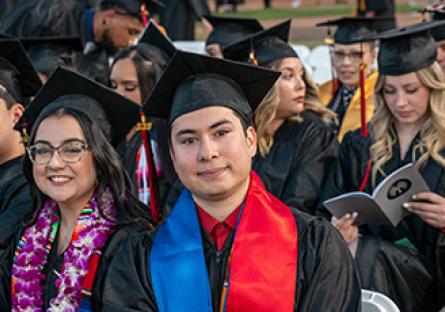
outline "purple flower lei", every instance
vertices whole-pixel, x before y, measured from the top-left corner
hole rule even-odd
[[[50,306],[47,311],[51,312],[60,311],[73,312],[78,310],[81,298],[82,283],[88,272],[88,268],[91,256],[97,250],[102,250],[115,226],[115,209],[113,197],[108,188],[97,201],[97,193],[92,197],[87,206],[93,211],[81,221],[81,228],[77,235],[77,239],[71,241],[64,255],[63,270],[55,282],[58,294],[50,302]],[[43,295],[44,291],[43,282],[46,278],[42,272],[47,262],[47,258],[52,246],[51,233],[59,221],[57,204],[52,201],[48,200],[39,214],[36,224],[26,228],[17,248],[12,269],[12,311],[24,311],[43,312]]]

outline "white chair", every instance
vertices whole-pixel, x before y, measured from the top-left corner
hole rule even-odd
[[[311,52],[307,59],[309,65],[313,68],[322,67],[331,69],[329,68],[331,67],[330,54],[329,47],[326,45],[320,45],[315,47],[314,47]]]
[[[373,291],[363,289],[361,290],[362,300],[362,312],[401,312],[397,306],[391,299],[384,295],[380,293]]]
[[[311,53],[311,52],[310,48],[304,45],[297,45],[295,44],[291,45],[294,50],[295,50],[301,60],[302,59],[303,61],[307,61],[308,58]]]

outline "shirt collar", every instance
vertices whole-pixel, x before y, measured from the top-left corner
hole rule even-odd
[[[230,227],[232,231],[236,226],[236,224],[239,212],[240,212],[241,206],[237,207],[225,220],[221,222],[217,220],[208,213],[203,209],[197,205],[196,204],[199,220],[203,228],[209,235],[218,224],[223,223]]]

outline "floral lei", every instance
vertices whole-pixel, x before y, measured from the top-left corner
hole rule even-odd
[[[80,215],[69,245],[64,254],[63,269],[60,275],[55,282],[57,293],[55,297],[50,300],[50,306],[47,311],[51,312],[60,311],[77,311],[80,305],[82,285],[88,271],[90,259],[94,252],[100,251],[106,243],[115,226],[115,209],[113,197],[111,192],[108,188],[98,199],[98,193],[93,196]],[[47,200],[38,216],[36,223],[26,229],[18,244],[12,269],[12,311],[33,311],[38,312],[43,311],[43,297],[44,289],[43,282],[46,278],[42,272],[47,262],[49,253],[52,248],[54,240],[57,234],[60,221],[57,204],[51,200]]]

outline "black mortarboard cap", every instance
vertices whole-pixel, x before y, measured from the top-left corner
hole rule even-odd
[[[153,4],[161,6],[165,6],[161,0],[101,0],[100,6],[102,9],[113,8],[118,12],[124,14],[132,15],[142,20],[141,10],[143,4],[148,8]]]
[[[445,21],[434,21],[432,22],[420,23],[400,28],[393,29],[367,38],[369,40],[380,40],[380,45],[378,57],[378,62],[379,72],[384,75],[391,75],[395,76],[413,72],[428,67],[435,61],[437,53],[436,45],[430,31],[431,29],[445,25]]]
[[[322,26],[338,26],[334,34],[334,42],[340,44],[351,44],[360,42],[364,42],[364,37],[369,37],[369,36],[377,34],[377,27],[379,23],[385,22],[394,18],[390,17],[376,17],[374,18],[359,16],[355,17],[343,17],[338,19],[330,20],[320,23],[316,25],[317,27]]]
[[[228,59],[243,62],[249,62],[249,53],[254,52],[255,58],[259,65],[266,65],[276,60],[288,57],[299,57],[295,51],[288,43],[291,19],[265,30],[259,32],[231,45],[223,50],[224,57]]]
[[[75,55],[75,51],[82,51],[83,49],[80,37],[65,37],[59,36],[57,37],[38,37],[20,38],[20,40],[24,46],[33,65],[37,72],[49,77],[52,73],[58,67],[62,65],[69,66],[73,66]]]
[[[429,13],[431,16],[433,21],[444,20],[445,20],[445,8],[444,6],[440,6],[438,7],[433,7],[435,8],[430,7],[425,10],[425,12]],[[443,27],[438,27],[431,29],[431,33],[433,37],[436,41],[440,41],[445,40],[445,26],[441,26]]]
[[[23,116],[16,126],[16,130],[20,130],[25,122],[31,130],[41,113],[58,108],[69,108],[81,111],[86,114],[97,123],[103,132],[114,146],[123,140],[128,132],[135,126],[139,119],[139,113],[140,107],[133,102],[101,84],[98,83],[71,70],[61,67],[59,67],[50,77],[45,85],[41,89],[29,106],[25,111]]]
[[[168,37],[163,34],[161,30],[151,20],[140,37],[138,41],[138,46],[141,46],[140,52],[144,54],[148,58],[153,60],[158,63],[161,67],[165,67],[173,56],[176,51],[176,49],[174,45]]]
[[[206,46],[210,44],[220,44],[221,48],[224,48],[235,42],[238,42],[246,37],[262,30],[263,28],[257,19],[239,18],[220,17],[207,15],[202,16],[210,22],[213,27],[213,30],[208,37],[206,41]]]
[[[0,82],[14,98],[18,103],[26,104],[27,101],[25,97],[29,97],[35,95],[40,88],[42,84],[26,53],[25,49],[18,39],[0,39]]]
[[[168,118],[170,124],[179,116],[193,111],[212,106],[222,106],[230,108],[238,114],[247,124],[251,124],[252,113],[259,104],[281,74],[271,70],[249,65],[183,51],[178,51],[175,55],[164,72],[144,106],[147,115],[153,117]]]

